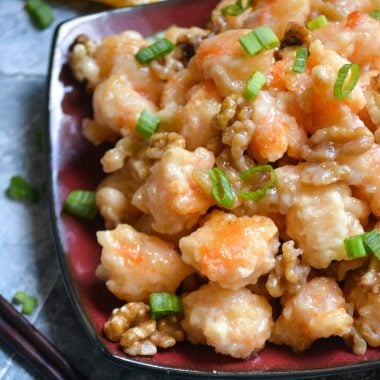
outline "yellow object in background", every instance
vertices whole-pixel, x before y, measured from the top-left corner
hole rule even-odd
[[[95,0],[95,1],[103,3],[110,6],[117,7],[122,7],[138,5],[152,3],[160,1],[163,1],[161,0]]]

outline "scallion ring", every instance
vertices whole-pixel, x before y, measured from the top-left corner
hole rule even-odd
[[[380,20],[380,10],[373,10],[370,14],[371,17],[377,20]]]
[[[356,64],[344,64],[340,69],[338,73],[336,81],[334,85],[334,97],[340,100],[346,99],[353,90],[357,84],[360,78],[360,67]],[[350,72],[350,76],[347,84],[345,85],[346,78]]]
[[[136,60],[143,65],[151,63],[152,61],[165,56],[170,53],[174,49],[176,45],[168,39],[163,38],[146,47],[142,48],[135,56]]]
[[[40,29],[44,29],[51,25],[54,20],[54,16],[51,8],[45,1],[41,0],[26,0],[25,8],[31,17],[35,22]]]
[[[247,200],[258,200],[264,197],[269,189],[274,188],[278,181],[277,175],[276,175],[275,171],[271,165],[259,165],[251,168],[247,170],[240,174],[240,178],[244,181],[246,181],[254,176],[259,173],[265,173],[265,172],[269,174],[269,178],[264,184],[260,184],[260,188],[253,191],[248,192],[240,191],[241,197]]]
[[[261,26],[256,28],[252,31],[245,35],[240,38],[239,41],[242,46],[249,55],[253,56],[257,54],[264,49],[270,50],[276,47],[281,43],[276,35],[270,28],[265,26]]]
[[[237,0],[235,4],[228,5],[222,8],[221,11],[222,15],[227,16],[237,16],[241,14],[246,10],[252,6],[253,2],[253,0],[247,0],[245,6],[243,5],[243,1],[241,0]]]
[[[367,255],[367,252],[362,239],[363,235],[356,235],[358,236],[353,236],[345,239],[344,242],[345,249],[348,257],[352,258],[356,258],[363,257]]]
[[[69,213],[78,217],[86,219],[93,219],[96,217],[97,213],[96,201],[95,192],[91,191],[81,190],[75,190],[70,192],[64,204],[64,210]]]
[[[30,315],[35,309],[37,305],[37,300],[36,298],[25,293],[21,291],[17,291],[14,295],[12,301],[14,304],[18,305],[22,305],[22,307],[21,311],[23,314]]]
[[[149,295],[149,300],[151,315],[153,319],[158,319],[170,315],[177,314],[181,314],[183,310],[182,305],[182,301],[180,297],[174,294],[166,293],[153,293]]]
[[[145,139],[149,140],[152,135],[154,134],[158,127],[161,120],[160,119],[157,115],[150,113],[149,112],[144,110],[140,115],[136,127],[136,132]]]
[[[226,208],[231,208],[234,203],[234,195],[230,183],[228,179],[221,170],[217,168],[213,168],[209,173],[212,183],[212,193],[214,198],[218,204]]]
[[[245,88],[243,93],[244,97],[248,100],[254,100],[266,82],[267,78],[264,74],[259,71],[258,71],[253,74],[253,75],[248,81]]]
[[[307,23],[307,26],[310,31],[313,31],[319,29],[328,24],[328,20],[327,19],[324,15],[321,15],[316,18],[312,20]]]
[[[292,67],[292,71],[298,73],[303,73],[305,70],[307,62],[308,52],[307,48],[305,47],[298,47],[296,51],[296,57],[294,63]]]
[[[9,187],[6,191],[7,196],[12,199],[19,201],[25,202],[34,203],[38,201],[40,197],[39,192],[37,188],[30,184],[24,179],[20,176],[13,176],[10,181]]]
[[[376,230],[374,230],[364,234],[362,239],[365,246],[369,252],[373,254],[380,260],[380,232]]]

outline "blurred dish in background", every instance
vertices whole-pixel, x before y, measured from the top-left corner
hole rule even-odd
[[[140,5],[162,1],[164,0],[92,0],[114,7],[122,7]]]

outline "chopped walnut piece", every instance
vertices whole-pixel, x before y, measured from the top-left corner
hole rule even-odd
[[[365,272],[359,279],[359,286],[365,288],[374,294],[379,294],[380,288],[380,262],[377,258],[373,256],[368,266],[368,268]]]
[[[119,341],[125,353],[132,356],[149,356],[157,353],[157,347],[166,348],[174,346],[176,343],[185,339],[185,335],[180,323],[180,317],[173,315],[162,318],[157,321],[150,317],[150,309],[148,305],[141,302],[130,302],[120,308],[114,309],[110,318],[104,325],[104,331],[107,338],[115,343]]]
[[[287,27],[283,41],[281,43],[281,48],[288,46],[301,46],[299,45],[309,46],[311,39],[311,34],[309,30],[303,25],[299,24],[295,22],[290,22]]]
[[[155,133],[151,138],[149,142],[149,146],[147,149],[146,153],[149,158],[159,160],[167,147],[172,146],[176,146],[184,149],[186,145],[185,139],[179,134],[174,132],[163,132],[159,133]]]

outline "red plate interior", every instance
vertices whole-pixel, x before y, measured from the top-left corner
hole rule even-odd
[[[95,271],[100,259],[100,248],[96,241],[95,232],[102,228],[102,221],[88,223],[61,213],[62,204],[68,192],[73,189],[95,189],[102,175],[99,160],[105,148],[93,148],[81,135],[81,120],[86,116],[91,115],[91,101],[88,93],[71,78],[69,70],[65,65],[68,48],[78,34],[85,33],[98,40],[103,36],[118,33],[127,29],[137,30],[145,35],[151,35],[173,24],[181,26],[204,25],[207,21],[211,10],[218,0],[173,0],[166,2],[142,7],[106,12],[69,21],[60,26],[56,33],[51,59],[49,97],[49,123],[47,165],[51,188],[51,211],[55,242],[66,284],[75,308],[88,333],[111,360],[123,365],[150,369],[157,371],[167,370],[180,374],[233,377],[243,376],[273,377],[315,375],[373,367],[380,364],[380,350],[369,349],[364,357],[356,356],[346,349],[342,341],[332,339],[318,342],[308,352],[301,355],[295,355],[287,348],[268,345],[259,355],[248,360],[238,360],[216,354],[211,348],[184,343],[160,352],[152,358],[127,358],[116,344],[112,344],[103,337],[101,331],[103,324],[114,307],[121,303],[95,278]]]

